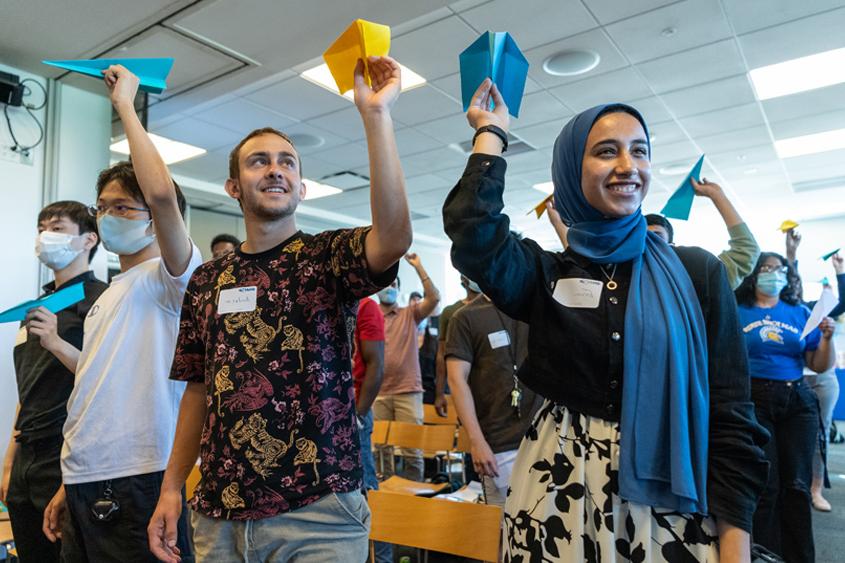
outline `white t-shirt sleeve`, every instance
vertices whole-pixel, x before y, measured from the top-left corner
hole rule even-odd
[[[188,265],[184,272],[179,276],[173,276],[167,269],[164,260],[160,260],[155,279],[160,290],[156,292],[159,296],[158,301],[165,310],[178,313],[181,309],[185,291],[192,275],[195,269],[202,264],[202,259],[201,252],[195,244],[191,241],[192,253]]]

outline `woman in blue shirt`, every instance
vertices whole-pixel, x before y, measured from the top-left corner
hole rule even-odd
[[[748,350],[752,397],[758,421],[770,431],[771,439],[764,449],[771,464],[768,483],[754,517],[753,537],[756,542],[779,554],[791,562],[814,561],[810,489],[813,459],[819,431],[819,415],[817,399],[801,378],[805,365],[817,373],[824,372],[833,365],[835,353],[831,339],[835,328],[832,319],[826,318],[805,338],[800,338],[811,311],[799,302],[799,278],[784,257],[774,253],[762,253],[751,275],[747,277],[736,291],[741,326]]]

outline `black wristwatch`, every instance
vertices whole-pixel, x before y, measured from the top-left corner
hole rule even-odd
[[[506,152],[508,147],[508,137],[506,132],[501,128],[495,125],[486,125],[477,129],[474,135],[472,141],[473,146],[476,140],[479,135],[485,132],[489,132],[494,134],[499,137],[503,144],[502,153]]]

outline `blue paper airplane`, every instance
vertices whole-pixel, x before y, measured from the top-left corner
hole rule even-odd
[[[511,115],[518,117],[520,107],[524,91],[529,64],[512,37],[506,32],[489,32],[484,33],[459,55],[463,111],[467,111],[474,93],[486,78],[492,78],[509,109]]]
[[[80,282],[59,290],[55,292],[37,299],[27,301],[0,313],[0,323],[15,322],[19,322],[23,320],[28,312],[32,309],[43,306],[52,312],[56,313],[83,300],[85,296],[83,284],[84,283]]]
[[[119,64],[125,67],[140,79],[139,89],[152,94],[161,94],[166,88],[166,80],[174,62],[174,58],[117,58],[113,59],[73,60],[44,60],[42,63],[102,79],[103,77],[102,71],[113,65]]]
[[[688,220],[695,194],[691,181],[693,179],[700,183],[700,175],[704,159],[704,155],[702,155],[676,191],[671,196],[661,211],[664,216],[681,220]]]
[[[827,253],[820,258],[822,261],[826,261],[836,254],[842,249],[838,248],[834,250],[828,253]]]

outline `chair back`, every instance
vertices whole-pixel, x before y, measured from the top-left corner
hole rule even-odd
[[[452,425],[420,425],[404,422],[395,421],[391,422],[386,444],[396,447],[421,449],[429,452],[454,450],[456,426]]]

